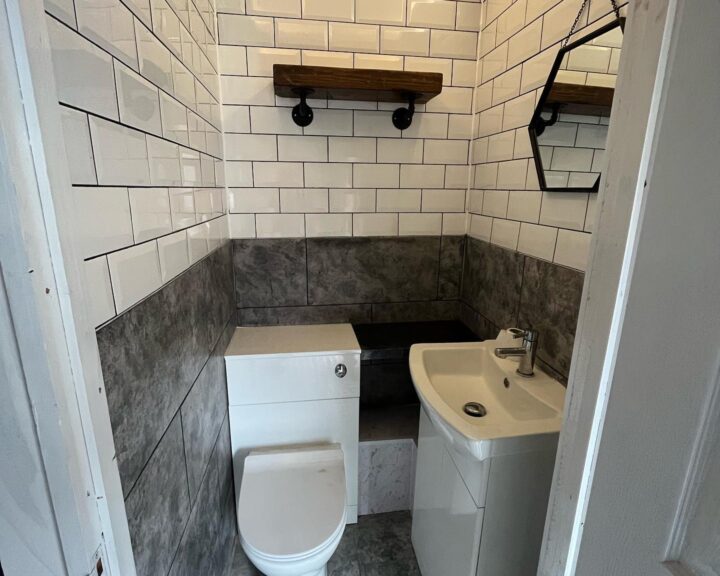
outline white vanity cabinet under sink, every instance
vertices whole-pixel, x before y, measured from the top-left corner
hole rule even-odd
[[[516,373],[517,362],[498,358],[492,353],[499,341],[486,341],[481,343],[425,344],[412,346],[410,353],[410,366],[414,384],[422,405],[420,419],[413,512],[412,541],[422,576],[531,576],[536,574],[561,423],[564,392],[562,385],[536,368],[534,376],[525,378]]]
[[[533,576],[537,568],[556,451],[556,442],[543,451],[498,456],[481,461],[460,453],[450,446],[435,428],[425,411],[421,408],[412,530],[412,539],[422,576]]]

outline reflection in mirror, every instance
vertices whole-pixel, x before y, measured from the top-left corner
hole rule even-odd
[[[560,50],[530,125],[530,135],[540,188],[547,191],[590,192],[598,190],[619,62],[623,39],[622,20],[617,20]]]

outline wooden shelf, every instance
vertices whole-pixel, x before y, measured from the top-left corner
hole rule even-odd
[[[561,112],[579,114],[608,115],[611,109],[614,96],[614,88],[563,83],[554,83],[544,105],[551,109],[554,104],[562,104]]]
[[[298,98],[304,90],[309,98],[322,98],[342,100],[396,102],[407,102],[410,95],[414,95],[416,104],[424,103],[442,92],[443,75],[439,73],[413,72],[388,70],[359,69],[275,64],[273,68],[275,93],[281,97]]]

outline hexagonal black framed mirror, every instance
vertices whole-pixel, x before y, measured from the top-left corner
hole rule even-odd
[[[605,143],[612,110],[616,77],[622,46],[625,18],[619,18],[560,49],[529,126],[530,138],[540,190],[555,192],[597,192],[604,160]]]

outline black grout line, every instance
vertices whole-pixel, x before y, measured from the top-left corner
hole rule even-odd
[[[271,46],[259,44],[246,44],[224,43],[220,42],[217,46],[232,46],[250,48],[256,48],[286,50],[309,51],[326,53],[331,54],[348,54],[353,56],[353,66],[354,64],[354,55],[358,54],[362,55],[379,56],[413,57],[418,58],[441,60],[457,60],[469,62],[476,62],[475,55],[471,58],[456,57],[443,55],[439,56],[427,54],[400,54],[384,53],[381,46],[379,52],[369,52],[335,49],[308,48],[310,47],[299,48],[295,46],[279,46],[275,45]],[[402,28],[398,26],[385,26],[387,27]],[[449,30],[439,30],[446,32],[452,32]],[[476,32],[466,32],[468,33],[477,34]]]
[[[133,244],[127,245],[110,251],[84,258],[84,261],[88,261],[103,257],[139,246],[151,243],[170,236],[179,232],[186,231],[199,225],[214,221],[224,216],[228,216],[230,213],[219,214],[219,215],[176,230],[152,238],[141,242],[137,242],[133,241]],[[117,186],[121,188],[126,188],[123,186]]]
[[[197,39],[189,27],[190,15],[190,9],[188,9],[188,25],[186,26],[182,19],[179,16],[172,5],[168,4],[171,10],[176,17],[179,23],[199,48],[216,74],[218,73],[218,71],[201,43]],[[169,46],[163,38],[154,31],[153,13],[152,6],[150,11],[151,21],[151,26],[148,31],[164,46],[172,53],[175,54],[174,49]],[[195,2],[192,0],[192,3],[195,7],[206,30],[210,32],[206,22],[202,16],[202,12],[195,6]],[[217,40],[211,33],[210,35],[216,47],[218,43]],[[137,18],[140,23],[147,29],[147,25],[141,19]]]
[[[46,10],[45,14],[77,35],[110,57],[114,60],[118,60],[124,64],[128,65],[117,58],[104,47],[97,43],[91,38],[85,36],[75,29]],[[218,106],[220,105],[213,94],[195,74],[192,70],[185,65],[180,58],[177,58],[172,50],[168,46],[163,43],[161,38],[159,37],[150,29],[133,13],[133,18],[139,23],[156,39],[170,52],[171,56],[178,60],[188,72],[192,75],[194,79],[201,83],[205,88]],[[139,72],[139,57],[138,59],[138,70],[128,66],[130,68],[159,90],[164,92],[169,96],[187,108],[192,110],[176,97],[155,84],[149,79]],[[217,129],[212,123],[206,120],[213,128]],[[137,37],[136,39],[136,47],[137,45]]]
[[[308,258],[308,246],[307,231],[304,239],[305,251],[305,268],[306,274],[305,278],[306,284],[306,305],[310,305],[310,276]]]
[[[192,384],[183,398],[178,408],[171,418],[169,423],[141,470],[124,500],[127,501],[130,497],[137,485],[144,472],[165,436],[176,416],[181,415],[181,411],[183,404],[194,387],[203,371],[206,367],[224,334],[228,326],[233,320],[234,312],[233,312],[216,339],[202,366],[197,373]],[[180,278],[180,276],[184,274],[200,263],[204,261],[206,257],[215,252],[213,251],[185,270],[179,275],[175,277],[170,281],[162,286],[158,291],[169,286],[169,284]],[[129,308],[120,314],[124,314],[139,304],[141,303],[139,302],[130,308]],[[211,462],[212,453],[207,463]],[[204,474],[200,484],[201,486],[204,479]],[[183,441],[183,452],[184,450],[184,439]],[[146,298],[140,301],[142,302],[148,298]],[[180,424],[182,431],[182,421]],[[220,430],[222,430],[222,426],[221,424]],[[113,320],[118,317],[117,315]],[[109,323],[109,322],[103,325],[103,326]]]
[[[182,407],[182,402],[176,414],[180,418],[181,438],[183,449],[183,459],[185,466],[186,476],[185,480],[186,480],[185,484],[187,488],[188,501],[193,503],[193,499],[190,490],[189,482],[190,472],[188,465],[186,446],[185,434],[183,422]],[[188,391],[188,395],[194,386],[194,382]],[[212,351],[207,360],[212,356]],[[189,521],[189,515],[188,517],[188,523]],[[187,398],[186,394],[185,398]]]
[[[426,30],[436,30],[440,32],[458,32],[479,33],[479,30],[472,29],[444,28],[438,28],[419,26],[412,26],[407,23],[407,18],[404,19],[403,23],[388,23],[364,22],[341,20],[337,20],[318,18],[310,18],[302,16],[275,16],[267,14],[252,14],[224,11],[217,11],[216,15],[235,16],[253,18],[258,18],[278,20],[290,20],[327,23],[360,25],[365,26],[372,26],[396,28],[406,28]],[[458,4],[477,5],[480,3],[460,0],[452,0]]]
[[[118,123],[122,123],[123,119],[120,110],[120,105],[119,101],[120,97],[120,87],[118,84],[117,73],[115,64],[116,60],[112,55],[110,65],[112,70],[113,78],[114,99],[115,99],[117,113],[118,119]],[[160,106],[158,98],[158,108]],[[92,133],[91,135],[91,141],[92,139]]]
[[[104,258],[105,260],[104,264],[108,275],[108,283],[110,287],[112,301],[113,313],[112,319],[116,318],[118,314],[115,293],[115,288],[114,288],[110,271],[109,262],[106,255],[103,255],[96,258]],[[105,324],[107,321],[102,323]]]
[[[95,177],[95,186],[99,181],[97,166],[95,157],[94,144],[91,135],[89,120],[89,116],[85,113],[84,122],[84,124],[87,130],[87,137],[90,144],[90,148],[92,159],[93,170]]]
[[[213,186],[193,185],[189,186],[185,185],[168,185],[146,184],[139,185],[117,184],[90,184],[74,183],[70,186],[74,188],[96,188],[100,189],[105,188],[117,188],[140,189],[181,189],[190,191],[191,190],[223,190],[225,186]]]
[[[210,157],[216,160],[223,161],[223,158],[214,156],[213,155],[199,149],[193,148],[190,146],[176,142],[165,137],[131,125],[125,124],[118,120],[98,114],[94,112],[88,111],[71,104],[65,102],[59,101],[59,105],[85,114],[89,117],[97,118],[122,127],[130,129],[134,131],[145,135],[154,137],[174,145],[176,145]],[[92,132],[91,134],[91,141],[92,139]]]

